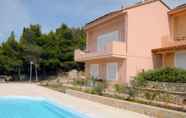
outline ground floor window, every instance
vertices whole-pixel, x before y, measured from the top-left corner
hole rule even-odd
[[[179,68],[186,69],[186,52],[177,52],[175,55],[175,64],[177,68]]]
[[[96,78],[100,77],[99,76],[99,65],[97,64],[90,64],[90,76]]]
[[[106,70],[107,74],[107,80],[117,80],[118,78],[118,64],[116,63],[108,63],[107,66],[107,72]]]

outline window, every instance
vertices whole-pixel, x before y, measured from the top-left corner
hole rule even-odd
[[[179,68],[186,69],[186,52],[177,52],[175,56],[175,63],[177,68]]]
[[[91,64],[90,67],[90,73],[91,77],[98,78],[99,76],[99,65],[97,64]]]
[[[107,66],[107,80],[117,80],[118,78],[118,64],[116,63],[108,63]]]
[[[114,41],[120,40],[119,39],[119,32],[118,31],[114,31],[114,32],[107,33],[102,35],[97,38],[97,51],[104,51],[106,45],[111,42]]]

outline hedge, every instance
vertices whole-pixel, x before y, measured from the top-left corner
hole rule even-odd
[[[138,82],[150,81],[163,82],[167,82],[182,83],[186,83],[186,70],[178,68],[170,68],[166,67],[168,68],[163,68],[151,70],[140,73],[135,77],[135,80]]]

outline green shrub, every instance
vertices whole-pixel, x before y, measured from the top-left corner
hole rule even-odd
[[[91,93],[94,94],[102,95],[104,91],[106,86],[105,85],[105,84],[101,82],[97,82],[95,86],[92,88]]]
[[[140,73],[135,77],[135,81],[139,84],[142,84],[147,81],[165,82],[171,82],[182,83],[186,83],[186,70],[177,68],[170,68],[166,67],[168,68],[163,68],[159,69],[151,70],[144,72]]]
[[[126,92],[129,96],[129,98],[127,99],[131,100],[135,98],[136,93],[136,89],[132,87],[128,87],[126,88]]]
[[[92,91],[93,90],[88,88],[83,91],[86,93],[93,94]]]
[[[134,87],[141,87],[145,86],[145,82],[146,84],[147,80],[146,81],[143,75],[143,73],[141,73],[137,75],[134,79],[130,81],[131,86]]]
[[[79,81],[78,79],[73,81],[73,85],[78,86],[85,86],[87,84],[87,80],[80,79]]]
[[[122,84],[116,84],[113,86],[115,91],[120,94],[125,92],[125,90],[126,86]]]

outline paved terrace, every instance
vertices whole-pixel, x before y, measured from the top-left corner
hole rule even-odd
[[[57,103],[71,108],[77,111],[84,113],[88,116],[92,118],[149,118],[149,117],[142,114],[137,113],[129,111],[116,108],[108,106],[102,104],[96,103],[86,100],[78,98],[68,95],[62,93],[46,88],[39,86],[35,84],[31,84],[13,83],[10,83],[6,84],[0,84],[0,96],[23,96],[40,97],[44,97],[51,100],[56,102]]]

